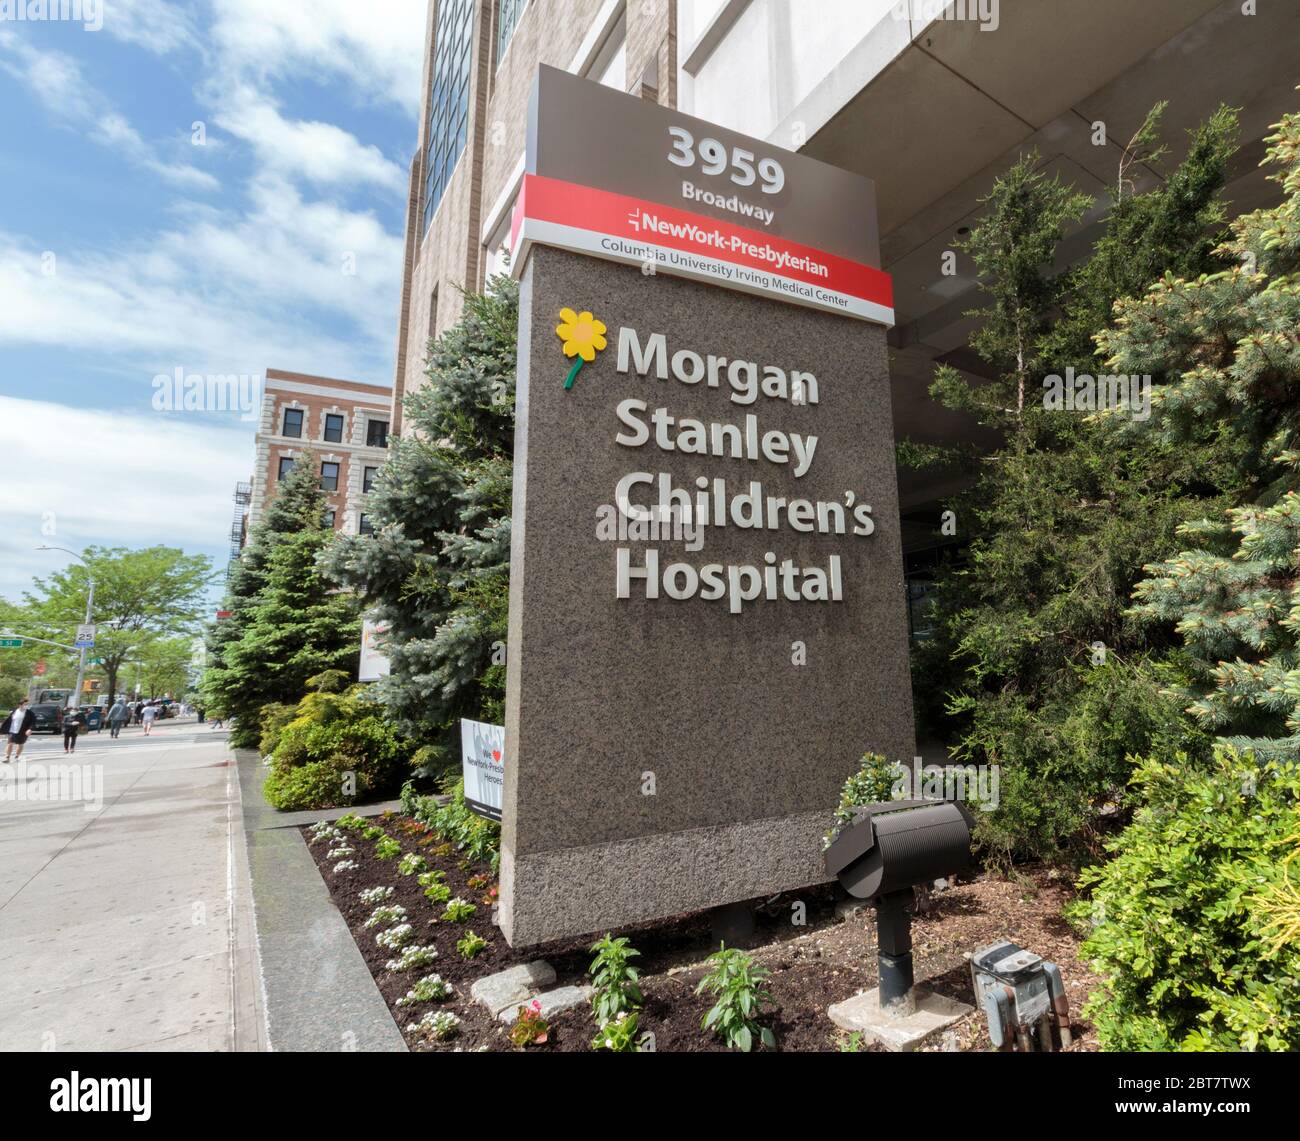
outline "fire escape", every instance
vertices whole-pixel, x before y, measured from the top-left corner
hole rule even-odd
[[[252,488],[249,482],[239,482],[236,486],[233,498],[234,508],[230,532],[230,558],[227,569],[227,578],[235,562],[239,559],[245,539],[246,512],[251,500]]]

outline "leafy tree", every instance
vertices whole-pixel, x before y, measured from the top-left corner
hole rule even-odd
[[[135,659],[139,667],[138,673],[145,695],[155,697],[170,694],[174,696],[182,694],[187,689],[194,652],[194,641],[192,637],[184,636],[175,638],[158,638],[146,642],[136,654]]]
[[[1136,622],[1126,609],[1142,565],[1159,555],[1185,520],[1224,506],[1237,472],[1222,456],[1205,460],[1148,433],[1125,434],[1108,418],[1049,409],[1041,398],[1044,376],[1073,368],[1094,375],[1102,370],[1091,339],[1118,301],[1166,269],[1199,273],[1221,265],[1205,235],[1221,223],[1223,170],[1234,148],[1235,116],[1224,109],[1193,133],[1187,155],[1164,183],[1143,194],[1130,194],[1123,170],[1112,193],[1109,215],[1090,259],[1061,274],[1051,269],[1060,235],[1091,203],[1044,176],[1030,155],[995,183],[985,213],[966,243],[990,303],[974,313],[985,322],[971,344],[998,375],[988,383],[972,383],[949,367],[937,370],[931,394],[949,408],[965,409],[1002,434],[1003,444],[975,464],[972,488],[949,503],[969,544],[963,562],[941,570],[935,596],[936,638],[916,653],[917,692],[946,694],[943,711],[921,702],[924,713],[956,734],[957,759],[1002,766],[1001,810],[981,815],[979,838],[988,853],[1004,861],[1020,854],[1058,855],[1098,849],[1100,833],[1121,820],[1130,755],[1159,747],[1204,749],[1207,743],[1181,722],[1175,701],[1165,694],[1191,667],[1169,654],[1169,636]],[[1136,153],[1155,161],[1159,107],[1131,142],[1122,170]],[[933,451],[902,449],[902,459],[933,461]]]
[[[265,518],[254,527],[254,536],[229,598],[232,617],[219,623],[208,646],[212,659],[204,686],[215,708],[236,719],[230,740],[243,748],[256,745],[260,736],[258,717],[262,705],[295,702],[306,692],[308,679],[326,670],[343,670],[354,678],[360,646],[360,622],[355,599],[346,592],[334,591],[318,570],[318,560],[335,536],[323,523],[324,497],[317,483],[316,466],[310,456],[297,462],[281,484]]]
[[[1300,627],[1300,413],[1300,114],[1278,123],[1267,158],[1286,194],[1282,204],[1237,218],[1222,251],[1240,262],[1232,269],[1188,279],[1167,275],[1144,295],[1119,304],[1120,321],[1099,338],[1114,365],[1159,370],[1165,378],[1149,433],[1159,441],[1200,454],[1226,455],[1243,477],[1246,504],[1227,510],[1225,522],[1196,518],[1178,531],[1195,546],[1151,567],[1136,592],[1135,617],[1158,628],[1175,625],[1192,667],[1184,684],[1169,691],[1217,741],[1211,765],[1177,753],[1172,764],[1142,760],[1135,778],[1147,803],[1110,848],[1114,860],[1086,872],[1081,883],[1093,896],[1076,910],[1092,927],[1084,949],[1107,981],[1088,1005],[1104,1047],[1117,1049],[1296,1050],[1300,1044],[1300,896],[1290,874],[1300,851],[1300,661],[1296,650]]]
[[[325,557],[324,566],[334,580],[358,593],[370,615],[391,627],[386,641],[392,670],[376,689],[402,732],[430,743],[435,768],[457,718],[500,719],[503,696],[510,537],[518,286],[498,277],[485,295],[467,295],[462,320],[430,345],[428,384],[406,398],[406,422],[414,431],[391,441],[388,462],[380,469],[366,507],[375,529],[374,535],[341,538]]]
[[[1233,269],[1188,280],[1167,275],[1144,296],[1121,304],[1118,324],[1100,339],[1116,365],[1158,369],[1169,378],[1155,402],[1152,432],[1172,448],[1226,451],[1244,478],[1250,504],[1227,511],[1226,523],[1197,518],[1178,531],[1195,545],[1170,559],[1146,567],[1149,577],[1138,585],[1133,615],[1156,626],[1175,625],[1187,648],[1192,668],[1188,683],[1175,691],[1198,722],[1231,744],[1265,758],[1300,759],[1300,461],[1300,115],[1291,115],[1278,124],[1267,159],[1288,195],[1280,205],[1235,219],[1223,251],[1239,262]]]
[[[212,581],[212,562],[205,556],[187,555],[179,549],[157,546],[140,550],[91,547],[82,552],[86,563],[76,562],[44,579],[37,579],[24,597],[28,619],[40,628],[32,634],[71,645],[77,626],[84,620],[89,576],[94,578],[95,587],[92,617],[97,627],[93,656],[102,660],[108,695],[116,694],[123,665],[143,647],[160,638],[172,638],[198,630],[206,590]]]

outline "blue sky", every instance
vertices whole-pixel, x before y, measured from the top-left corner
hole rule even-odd
[[[399,294],[407,170],[417,131],[425,0],[210,0],[104,0],[101,21],[87,2],[85,23],[0,20],[0,594],[15,600],[34,575],[55,570],[66,557],[32,550],[43,543],[80,550],[91,543],[132,547],[164,543],[225,562],[234,483],[251,475],[254,424],[239,412],[156,410],[154,377],[176,373],[262,375],[272,367],[391,385]]]

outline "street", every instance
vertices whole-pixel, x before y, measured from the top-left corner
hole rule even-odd
[[[237,773],[223,732],[187,718],[158,722],[149,738],[136,726],[114,741],[107,732],[83,734],[75,754],[65,757],[60,736],[33,735],[23,756],[27,769],[0,780],[0,1050],[221,1050],[258,1048],[262,1038],[241,827]],[[61,783],[51,768],[66,765]]]

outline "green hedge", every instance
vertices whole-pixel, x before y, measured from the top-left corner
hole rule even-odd
[[[270,750],[271,768],[263,787],[266,802],[279,809],[344,807],[397,788],[407,747],[386,719],[382,706],[366,696],[366,686],[355,686],[340,693],[312,693],[301,700]],[[268,715],[267,730],[283,717],[277,708]]]
[[[1289,1051],[1300,1049],[1300,924],[1290,862],[1300,846],[1300,772],[1292,765],[1265,764],[1227,749],[1218,752],[1211,770],[1197,769],[1181,754],[1171,764],[1139,759],[1134,781],[1147,800],[1130,825],[1109,847],[1114,859],[1085,872],[1079,884],[1093,896],[1070,907],[1070,917],[1091,929],[1082,951],[1106,981],[1084,1009],[1095,1024],[1104,1050]]]

